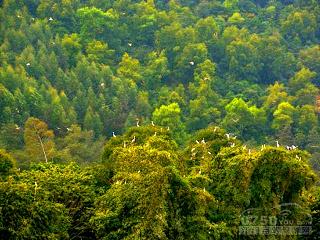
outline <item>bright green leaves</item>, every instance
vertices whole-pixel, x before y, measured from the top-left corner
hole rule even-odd
[[[124,78],[132,81],[135,82],[135,83],[143,86],[144,84],[141,74],[141,67],[138,59],[133,58],[128,55],[130,54],[125,53],[123,56],[121,61],[117,70],[117,73],[120,78]]]
[[[266,122],[266,114],[263,108],[258,108],[255,106],[248,106],[248,104],[241,99],[235,98],[225,107],[227,113],[223,121],[223,124],[227,130],[232,132],[236,134],[246,140],[250,140],[250,136],[254,136],[257,141],[261,136],[261,132],[264,131],[263,127]]]
[[[104,12],[100,9],[94,7],[90,8],[86,7],[84,8],[78,9],[77,14],[81,23],[81,35],[84,40],[87,39],[104,39],[106,33],[107,34],[111,34],[112,31],[114,31],[116,26],[115,23],[119,17],[117,13],[112,9],[111,9],[106,12]]]
[[[185,127],[181,120],[181,110],[178,104],[176,103],[172,103],[168,105],[163,105],[156,109],[155,110],[152,115],[152,118],[155,123],[159,125],[169,129],[172,132],[175,139],[178,143],[182,144],[186,138]]]
[[[273,115],[274,115],[274,118],[272,126],[275,129],[280,129],[285,127],[289,127],[293,122],[293,120],[295,113],[296,110],[295,109],[290,103],[287,102],[283,102],[279,104]]]

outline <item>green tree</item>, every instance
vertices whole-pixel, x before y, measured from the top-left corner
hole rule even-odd
[[[245,101],[241,99],[235,98],[225,107],[226,112],[226,116],[223,120],[223,126],[229,131],[244,139],[245,140],[249,140],[253,138],[257,141],[262,141],[263,134],[260,134],[265,131],[266,115],[264,109],[258,108],[254,105],[249,107]]]
[[[181,110],[178,104],[176,103],[172,103],[168,105],[163,105],[159,108],[155,109],[153,113],[152,114],[152,118],[155,123],[161,126],[168,128],[172,131],[174,138],[178,143],[183,144],[183,143],[186,138],[185,126],[182,122],[181,117]]]
[[[103,125],[102,124],[99,114],[93,111],[90,105],[87,109],[84,119],[84,129],[88,130],[92,130],[95,134],[96,137],[101,134]]]
[[[15,161],[5,150],[1,149],[0,150],[0,177],[3,178],[7,177],[13,170],[15,166]]]

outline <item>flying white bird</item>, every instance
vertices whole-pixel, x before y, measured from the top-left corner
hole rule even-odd
[[[127,45],[131,47],[132,45],[132,43],[127,43],[129,44]]]

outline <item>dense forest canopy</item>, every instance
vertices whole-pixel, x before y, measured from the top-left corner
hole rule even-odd
[[[316,0],[112,0],[2,0],[0,7],[0,239],[251,239],[258,237],[241,235],[242,215],[249,209],[261,209],[253,216],[281,218],[284,204],[296,204],[289,217],[290,222],[306,222],[307,217],[312,218],[312,230],[307,234],[309,239],[318,239],[320,232],[320,192],[318,179],[320,166],[320,3]],[[277,239],[297,239],[299,234],[271,236]],[[271,237],[261,234],[260,239]]]

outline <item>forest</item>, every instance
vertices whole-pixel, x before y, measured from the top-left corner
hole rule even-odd
[[[315,0],[45,0],[2,0],[0,4],[0,239],[8,240],[41,239],[169,240],[250,239],[320,239],[320,2]]]

